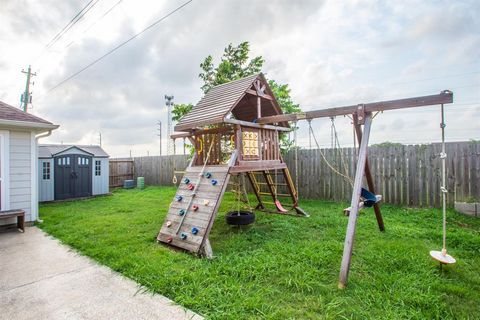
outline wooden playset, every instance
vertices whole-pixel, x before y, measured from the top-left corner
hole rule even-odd
[[[349,215],[338,287],[343,288],[347,282],[359,209],[373,207],[380,232],[385,229],[379,204],[382,196],[376,194],[371,171],[368,162],[368,143],[374,113],[390,110],[435,105],[442,105],[442,141],[444,141],[444,133],[443,104],[453,103],[453,93],[447,90],[435,95],[317,110],[292,114],[283,114],[263,75],[257,74],[212,88],[174,128],[182,133],[173,134],[172,138],[189,138],[195,149],[195,153],[181,181],[176,195],[170,206],[167,216],[157,238],[161,242],[196,253],[211,257],[212,252],[208,237],[231,175],[245,174],[251,184],[258,202],[257,209],[265,209],[266,201],[261,197],[267,194],[271,197],[277,213],[308,216],[298,205],[298,194],[287,167],[280,153],[280,133],[290,131],[289,123],[307,119],[312,134],[311,120],[317,118],[343,116],[351,116],[359,145],[355,176],[351,182],[353,190],[350,207],[345,210]],[[450,263],[456,261],[446,253],[445,242],[445,207],[443,211],[444,239],[442,252],[432,251],[431,256],[442,263]],[[279,200],[280,195],[291,198],[291,208],[287,211]],[[278,171],[282,177],[286,192],[279,193]],[[261,185],[268,186],[268,192],[262,192]],[[364,177],[368,188],[362,188]],[[444,160],[446,156],[444,150],[440,156]],[[444,199],[446,190],[444,184],[442,189]],[[263,177],[264,182],[259,182],[259,177]]]
[[[298,196],[288,168],[282,158],[280,150],[280,133],[290,131],[288,122],[284,121],[274,125],[257,124],[255,120],[265,116],[282,115],[282,111],[262,74],[257,74],[239,80],[213,87],[200,101],[175,127],[175,131],[182,133],[172,134],[172,138],[189,138],[195,149],[195,153],[183,177],[179,182],[179,187],[157,239],[170,245],[210,257],[212,253],[208,237],[231,175],[245,174],[251,184],[257,200],[257,209],[266,209],[268,202],[264,199],[267,194],[271,197],[276,212],[282,214],[307,215],[298,205]],[[286,209],[280,202],[280,197],[289,197],[290,208]],[[282,185],[283,191],[279,192]]]

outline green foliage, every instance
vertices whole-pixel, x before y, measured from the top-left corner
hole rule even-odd
[[[402,143],[398,143],[386,141],[381,143],[370,145],[373,147],[379,147],[383,148],[392,147],[400,147],[404,145]]]
[[[193,104],[189,103],[190,104],[174,104],[174,106],[172,110],[172,120],[177,122],[186,114],[193,108]]]
[[[166,296],[183,306],[191,309],[211,319],[480,319],[480,219],[459,215],[452,210],[448,211],[448,252],[458,259],[458,264],[441,269],[428,255],[429,250],[441,248],[441,210],[435,209],[407,208],[381,205],[387,232],[379,232],[371,209],[365,210],[358,219],[354,251],[348,287],[342,291],[337,289],[338,276],[347,220],[340,212],[349,204],[311,200],[301,201],[300,206],[312,215],[308,218],[303,218],[257,213],[255,223],[249,227],[233,228],[226,224],[224,213],[236,207],[234,195],[226,194],[209,236],[216,259],[208,260],[158,244],[155,239],[177,189],[171,187],[148,187],[143,190],[115,190],[112,196],[76,201],[40,205],[40,216],[44,221],[39,227],[85,255],[137,282],[149,290]],[[254,204],[254,197],[250,194],[250,202]]]
[[[250,48],[248,42],[243,42],[236,46],[230,44],[225,48],[219,64],[215,66],[211,55],[207,56],[204,61],[200,64],[202,71],[199,76],[204,82],[201,88],[205,94],[211,87],[249,76],[260,72],[265,61],[262,56],[259,56],[249,59]],[[300,104],[295,104],[291,97],[291,90],[287,84],[280,84],[275,81],[270,79],[268,83],[282,111],[287,114],[292,113],[301,112]],[[179,121],[184,115],[190,111],[193,106],[192,104],[179,104],[174,106],[172,112],[174,121]],[[288,134],[281,133],[280,136],[280,147],[283,154],[287,153],[294,145],[294,141],[290,139]]]
[[[211,87],[246,77],[247,76],[260,72],[264,62],[264,59],[260,56],[255,57],[249,61],[249,54],[250,50],[248,42],[243,42],[236,46],[230,44],[225,48],[219,64],[216,68],[214,65],[212,56],[210,55],[205,58],[204,62],[199,65],[203,71],[198,75],[204,82],[201,88],[205,94]]]

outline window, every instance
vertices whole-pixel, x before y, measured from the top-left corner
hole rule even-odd
[[[246,159],[259,159],[259,133],[256,131],[243,131],[242,134],[243,156]]]
[[[95,176],[100,176],[101,174],[101,161],[99,160],[95,160]]]
[[[43,180],[50,180],[50,162],[44,162],[42,163],[43,167],[42,168]]]

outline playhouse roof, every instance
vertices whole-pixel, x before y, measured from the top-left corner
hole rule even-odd
[[[263,74],[259,73],[223,84],[212,87],[198,103],[178,123],[175,127],[175,131],[182,131],[194,129],[198,127],[225,122],[224,120],[232,115],[235,119],[252,122],[257,118],[257,99],[256,90],[254,85],[257,80],[263,88],[265,85],[264,95],[261,96],[262,116],[269,116],[283,114]],[[282,126],[288,127],[288,123],[281,123]]]

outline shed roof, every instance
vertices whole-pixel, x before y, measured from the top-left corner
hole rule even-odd
[[[3,124],[28,127],[36,127],[41,128],[54,129],[59,127],[48,121],[41,118],[25,112],[17,108],[0,101],[0,122]]]
[[[264,92],[268,98],[261,96],[262,104],[262,116],[283,114],[263,74],[259,73],[223,84],[212,87],[196,105],[179,121],[175,127],[175,131],[182,131],[196,128],[202,126],[225,122],[223,120],[232,114],[236,119],[253,122],[256,118],[257,102],[257,96],[251,93],[256,91],[254,84],[257,80],[265,88]],[[286,122],[282,126],[289,126]]]
[[[100,146],[94,145],[80,145],[50,144],[42,144],[38,146],[38,158],[51,158],[55,155],[71,148],[76,148],[80,150],[90,154],[94,157],[110,157]]]

